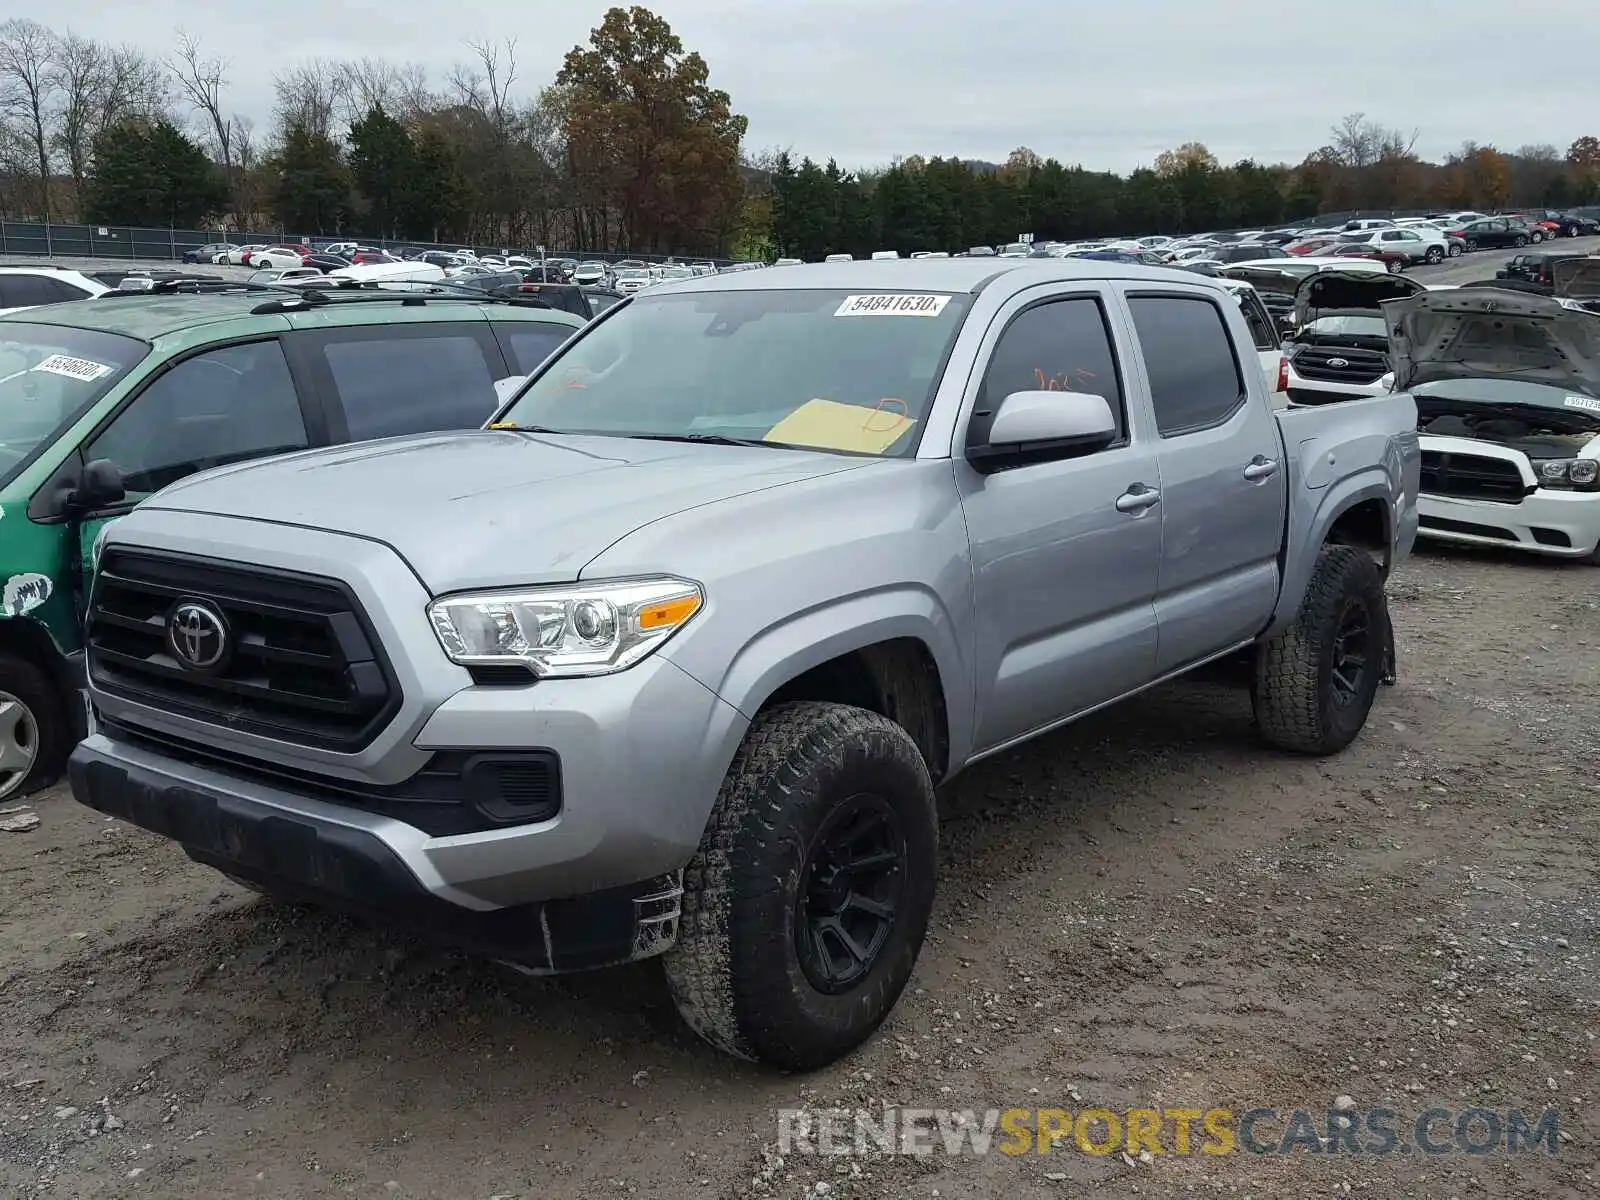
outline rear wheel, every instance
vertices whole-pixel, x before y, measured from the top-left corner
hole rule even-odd
[[[1453,242],[1448,245],[1448,255],[1451,257],[1459,257],[1464,252],[1461,244]]]
[[[1260,734],[1271,745],[1290,752],[1319,756],[1335,753],[1349,745],[1364,726],[1387,665],[1389,634],[1383,576],[1366,551],[1346,546],[1325,546],[1320,552],[1297,618],[1285,633],[1258,648],[1251,696]]]
[[[682,921],[677,943],[662,959],[669,987],[682,1017],[702,1038],[725,1052],[792,1070],[811,1070],[831,1063],[864,1041],[888,1015],[910,977],[924,937],[934,895],[937,831],[932,782],[920,751],[904,728],[872,712],[844,705],[811,702],[781,705],[757,717],[730,768],[696,854],[685,871]]]
[[[1582,236],[1580,227],[1575,224],[1570,227],[1567,231],[1568,236],[1575,239]]]

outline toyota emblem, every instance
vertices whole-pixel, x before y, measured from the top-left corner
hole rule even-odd
[[[226,622],[220,612],[210,604],[198,601],[184,601],[173,609],[167,620],[167,642],[174,655],[182,666],[199,671],[213,670],[224,661],[229,649],[229,632]]]
[[[1337,369],[1342,369],[1349,366],[1348,360],[1338,357],[1334,357],[1327,360],[1327,365],[1332,368]]]

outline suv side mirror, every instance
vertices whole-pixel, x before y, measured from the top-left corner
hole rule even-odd
[[[1107,399],[1092,393],[1040,390],[1012,392],[998,406],[984,443],[968,448],[967,456],[977,470],[988,472],[1023,459],[1068,457],[1110,446],[1117,436],[1117,424]]]
[[[119,469],[110,459],[96,459],[85,464],[80,482],[67,499],[67,508],[79,512],[93,511],[119,503],[126,498],[124,481]]]

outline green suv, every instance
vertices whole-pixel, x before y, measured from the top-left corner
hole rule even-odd
[[[195,294],[136,292],[30,309],[0,320],[0,699],[0,801],[56,780],[83,727],[81,623],[93,566],[93,542],[100,528],[164,486],[207,468],[332,444],[481,425],[498,406],[495,381],[528,373],[585,321],[542,305],[477,297],[389,291],[309,292],[244,288]]]

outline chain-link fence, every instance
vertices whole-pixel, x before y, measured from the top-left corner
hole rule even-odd
[[[339,241],[358,241],[361,245],[390,251],[471,250],[480,254],[522,254],[537,257],[540,248],[392,240],[302,235],[280,230],[236,232],[52,224],[0,220],[0,256],[90,257],[148,261],[181,261],[186,253],[213,244],[256,245],[324,245]],[[546,246],[547,256],[613,262],[631,258],[648,262],[663,262],[673,258],[681,262],[710,262],[723,267],[733,260],[704,256],[582,251]]]

